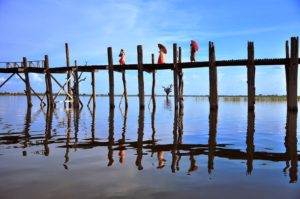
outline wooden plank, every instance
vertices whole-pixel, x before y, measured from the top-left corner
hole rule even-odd
[[[253,42],[248,42],[248,57],[247,70],[247,74],[248,92],[248,109],[250,110],[254,110],[255,106],[255,73],[254,56],[254,46]]]
[[[25,73],[25,81],[26,91],[27,101],[28,107],[31,107],[32,105],[31,94],[30,85],[29,74],[27,68],[27,58],[25,57],[23,57],[23,65],[25,70],[24,75]]]
[[[209,42],[209,84],[209,95],[210,109],[213,110],[218,109],[218,98],[217,81],[217,69],[215,61],[215,50],[213,42]]]
[[[139,97],[139,101],[140,109],[144,109],[145,105],[144,100],[144,86],[143,69],[143,50],[141,45],[138,45],[137,47],[138,63],[138,83]]]
[[[173,45],[173,65],[174,63],[173,70],[173,82],[174,86],[173,84],[174,90],[174,101],[175,109],[179,108],[178,107],[178,70],[177,65],[178,67],[177,62],[178,64],[177,59],[178,61],[177,55],[178,57],[177,50],[177,45],[175,42]]]
[[[113,63],[112,48],[110,47],[106,50],[108,50],[108,67],[109,83],[109,96],[110,108],[114,108],[115,107],[114,102],[114,78]]]

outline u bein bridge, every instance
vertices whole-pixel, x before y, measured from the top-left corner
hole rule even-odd
[[[122,164],[125,160],[127,150],[136,150],[136,158],[132,165],[136,166],[138,170],[143,170],[143,156],[150,156],[158,161],[158,168],[170,169],[174,173],[180,171],[181,161],[190,161],[190,167],[188,172],[195,171],[198,167],[196,157],[203,156],[207,157],[207,171],[210,175],[214,170],[214,161],[215,157],[235,160],[240,160],[245,162],[245,172],[250,176],[254,168],[254,161],[262,161],[284,162],[286,163],[282,171],[284,175],[288,174],[291,183],[297,182],[298,176],[298,162],[300,159],[297,149],[297,112],[291,111],[287,111],[286,127],[286,132],[284,144],[285,148],[285,152],[255,151],[255,113],[251,110],[248,111],[247,127],[245,137],[246,149],[232,149],[230,144],[217,143],[218,115],[218,110],[210,110],[209,117],[208,139],[206,143],[201,143],[191,144],[183,142],[184,131],[183,130],[183,108],[179,112],[174,110],[173,126],[172,130],[173,142],[165,144],[160,144],[156,137],[159,133],[156,129],[155,124],[156,108],[154,107],[151,113],[151,124],[152,134],[150,139],[144,140],[145,109],[139,109],[136,140],[126,138],[128,108],[125,108],[125,112],[120,108],[123,121],[121,135],[118,131],[118,139],[115,135],[115,109],[110,109],[108,117],[108,127],[107,140],[96,136],[96,107],[88,108],[92,119],[91,120],[90,132],[85,139],[79,139],[80,128],[79,127],[82,109],[62,109],[66,112],[63,121],[65,124],[65,136],[62,138],[52,132],[54,128],[53,121],[55,119],[62,122],[56,112],[57,109],[47,109],[46,111],[42,108],[32,115],[32,107],[27,107],[23,132],[12,134],[11,133],[3,134],[0,138],[0,144],[10,145],[14,145],[14,148],[21,148],[24,156],[28,155],[27,150],[36,155],[51,156],[51,148],[59,148],[64,151],[64,162],[62,162],[65,169],[69,169],[68,164],[71,158],[69,154],[71,149],[80,150],[98,148],[107,148],[107,166],[111,166],[114,164]],[[39,134],[37,135],[31,134],[31,125],[41,112],[44,114],[45,122],[45,131],[44,135]],[[170,162],[165,162],[164,157],[167,153],[171,154]],[[42,149],[38,148],[42,145]],[[202,169],[204,165],[200,165]]]
[[[288,110],[294,111],[298,111],[297,100],[298,66],[300,60],[298,56],[299,46],[299,42],[298,37],[292,37],[290,43],[292,47],[288,47],[290,42],[286,41],[285,48],[286,58],[264,59],[254,59],[254,42],[248,42],[248,58],[235,60],[216,60],[215,55],[215,47],[213,42],[209,42],[209,60],[200,62],[182,62],[181,55],[181,47],[177,48],[177,44],[173,44],[173,63],[159,64],[154,64],[154,54],[152,54],[152,64],[143,63],[143,49],[141,45],[137,45],[137,64],[115,65],[113,62],[112,47],[107,48],[108,58],[108,65],[92,65],[78,66],[75,60],[74,66],[70,65],[69,51],[68,44],[65,44],[66,58],[66,66],[62,67],[50,67],[48,55],[45,55],[44,60],[29,61],[24,56],[22,62],[0,62],[0,73],[6,73],[11,74],[0,86],[0,88],[16,74],[25,84],[28,107],[32,106],[32,102],[31,98],[33,93],[40,101],[41,108],[47,105],[49,109],[55,107],[57,103],[69,103],[69,107],[76,109],[83,105],[79,97],[79,84],[83,72],[87,72],[91,73],[92,94],[88,104],[93,100],[93,106],[96,106],[95,79],[95,72],[99,70],[107,70],[109,78],[109,99],[110,108],[115,108],[114,95],[114,72],[121,72],[124,88],[125,107],[128,107],[127,94],[127,90],[125,70],[138,70],[138,76],[139,105],[142,110],[145,106],[144,93],[144,81],[143,72],[152,73],[153,78],[151,99],[153,100],[153,106],[155,106],[155,71],[160,70],[173,70],[174,102],[175,108],[183,107],[183,69],[209,67],[209,97],[210,109],[214,110],[219,108],[218,107],[217,67],[234,66],[247,66],[248,100],[248,110],[254,110],[255,106],[255,66],[281,65],[285,66],[286,80],[287,106]],[[45,74],[46,91],[42,97],[37,94],[31,86],[29,76],[30,73],[36,73]],[[60,83],[54,76],[54,74],[66,74],[67,74],[66,82]],[[55,94],[52,89],[52,79],[61,89]],[[56,100],[58,96],[63,93],[66,95],[66,99],[62,101]],[[47,104],[44,101],[46,96]],[[20,75],[24,73],[24,77]]]

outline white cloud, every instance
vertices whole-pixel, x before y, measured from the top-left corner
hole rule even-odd
[[[41,79],[41,75],[35,73],[31,73],[33,74],[30,74],[32,78],[33,81],[38,82],[43,82],[42,77]]]

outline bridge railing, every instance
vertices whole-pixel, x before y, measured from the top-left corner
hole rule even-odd
[[[22,62],[0,62],[0,68],[22,68],[24,67],[24,63]],[[36,68],[44,68],[44,60],[35,60],[31,61],[27,61],[27,67]]]

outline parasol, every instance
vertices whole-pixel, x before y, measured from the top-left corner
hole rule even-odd
[[[167,54],[167,50],[165,46],[163,44],[159,43],[158,46],[158,48],[162,50],[165,54]]]
[[[195,50],[196,51],[200,50],[199,49],[199,47],[196,41],[192,40],[191,39],[191,43]]]

